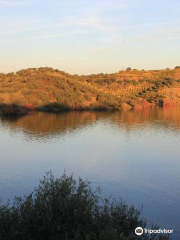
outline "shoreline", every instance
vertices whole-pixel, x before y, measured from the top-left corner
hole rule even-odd
[[[54,113],[56,114],[66,112],[112,112],[131,111],[136,110],[143,111],[157,107],[164,109],[168,108],[169,109],[174,108],[180,106],[178,105],[172,104],[168,105],[158,104],[147,104],[149,105],[138,104],[133,107],[127,104],[128,103],[123,103],[121,107],[111,107],[111,108],[104,106],[98,106],[93,108],[89,107],[78,107],[80,108],[62,107],[60,106],[56,103],[52,104],[51,104],[44,106],[36,107],[30,106],[32,105],[26,106],[21,106],[14,104],[4,104],[0,106],[0,116],[11,117],[21,117],[35,112]]]

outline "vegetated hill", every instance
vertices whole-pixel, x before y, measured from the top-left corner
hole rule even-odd
[[[52,111],[67,109],[72,109],[76,110],[83,109],[122,109],[147,107],[158,104],[162,106],[180,104],[180,66],[173,69],[143,71],[145,70],[133,70],[128,68],[124,71],[112,74],[94,74],[85,76],[73,75],[51,68],[46,67],[44,68],[33,68],[22,70],[16,73],[0,74],[0,104],[16,104],[22,106],[26,106],[37,107],[46,110]]]

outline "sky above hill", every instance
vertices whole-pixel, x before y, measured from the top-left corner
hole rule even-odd
[[[10,72],[25,68],[32,67],[48,66],[62,70],[71,73],[85,74],[105,72],[115,72],[130,67],[140,69],[159,69],[168,67],[172,68],[180,64],[180,0],[50,0],[0,0],[0,72]]]

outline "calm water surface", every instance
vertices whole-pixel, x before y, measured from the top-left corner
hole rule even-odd
[[[73,173],[76,177],[80,176],[93,182],[93,186],[99,186],[103,189],[103,193],[107,195],[111,194],[116,197],[121,197],[129,204],[133,204],[138,208],[143,205],[143,210],[142,215],[148,219],[149,223],[156,222],[163,228],[174,229],[176,233],[173,235],[173,239],[180,239],[180,109],[155,109],[146,111],[135,111],[111,113],[93,112],[76,112],[64,113],[57,115],[53,114],[37,113],[15,120],[0,119],[0,197],[5,203],[8,198],[12,199],[14,195],[21,195],[28,194],[37,185],[39,180],[47,171],[51,170],[56,177],[65,171],[68,173]]]

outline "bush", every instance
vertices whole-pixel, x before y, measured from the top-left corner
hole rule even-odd
[[[85,93],[84,97],[86,101],[91,101],[92,99],[92,97],[90,95],[86,94]]]
[[[6,105],[8,104],[2,104],[1,106],[0,113],[4,116],[22,116],[27,114],[29,110],[27,108],[20,106],[16,104]],[[1,225],[1,221],[0,223]]]
[[[120,200],[118,201],[107,199],[102,200],[100,194],[100,190],[92,190],[90,183],[81,179],[77,181],[71,176],[70,177],[65,174],[62,177],[55,179],[51,173],[48,173],[40,182],[39,186],[29,196],[15,198],[13,204],[0,205],[0,239],[3,240],[59,240],[104,240],[138,239],[134,234],[134,229],[139,226],[145,227],[146,224],[144,220],[140,218],[140,211],[135,209],[133,206],[128,207],[125,203]],[[167,238],[156,238],[159,239],[169,239]],[[148,239],[143,237],[142,239]]]
[[[49,104],[41,106],[42,107],[37,107],[36,109],[40,111],[51,112],[52,114],[52,112],[56,113],[64,111],[68,111],[69,109],[69,107],[67,105],[59,103],[49,103]]]

